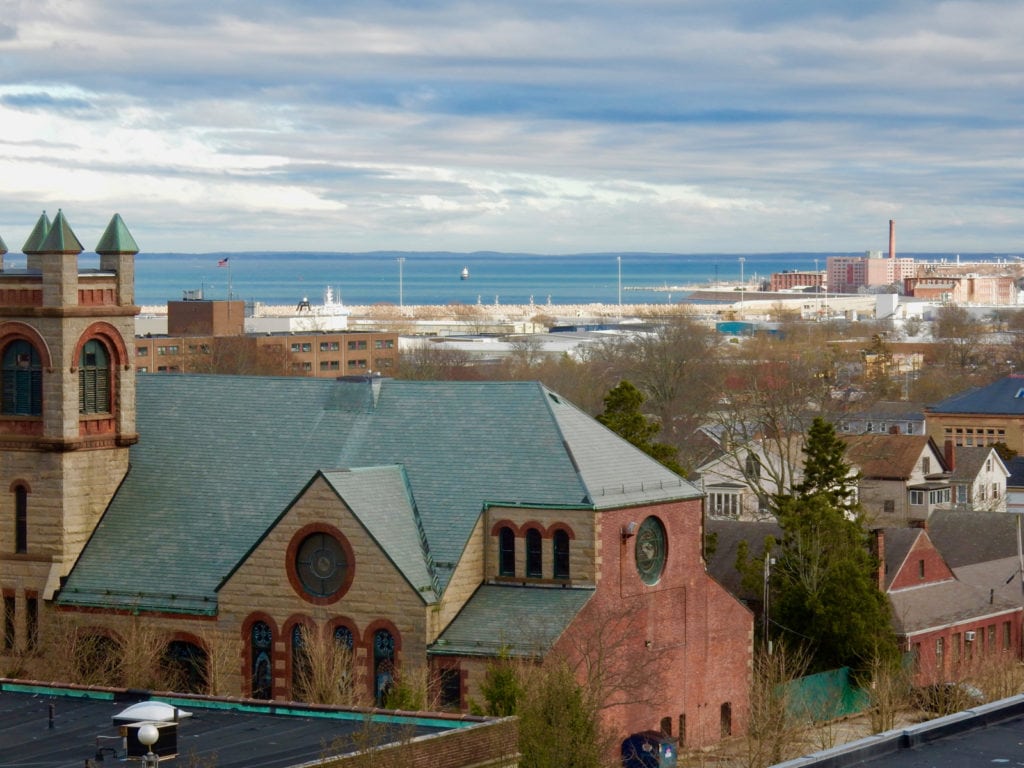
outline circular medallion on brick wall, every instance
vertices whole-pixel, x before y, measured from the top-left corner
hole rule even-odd
[[[636,566],[641,579],[645,584],[652,585],[658,582],[664,569],[667,553],[667,542],[664,526],[657,517],[647,517],[640,525],[636,537],[635,550]]]

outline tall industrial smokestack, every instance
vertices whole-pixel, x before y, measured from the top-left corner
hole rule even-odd
[[[891,218],[889,221],[889,259],[895,259],[895,221]]]

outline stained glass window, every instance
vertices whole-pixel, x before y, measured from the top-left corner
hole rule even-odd
[[[251,631],[251,694],[254,699],[271,699],[273,686],[272,660],[271,656],[273,643],[272,631],[266,622],[258,621],[253,624]]]
[[[542,548],[540,531],[535,528],[529,528],[526,534],[526,576],[533,578],[538,578],[542,577]]]

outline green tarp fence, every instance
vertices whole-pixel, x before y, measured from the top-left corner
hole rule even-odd
[[[786,685],[787,704],[792,716],[817,722],[826,721],[861,712],[868,706],[868,698],[865,692],[856,688],[851,684],[849,667],[843,667],[796,679]]]

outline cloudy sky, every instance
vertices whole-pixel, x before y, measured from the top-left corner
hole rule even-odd
[[[888,219],[896,219],[900,252],[1024,252],[1024,2],[674,0],[508,0],[376,0],[267,2],[263,0],[0,0],[0,236],[15,253],[41,212],[62,209],[89,250],[113,213],[119,211],[144,250],[199,252],[219,250],[495,250],[557,253],[636,250],[682,252],[851,251],[888,248]]]

